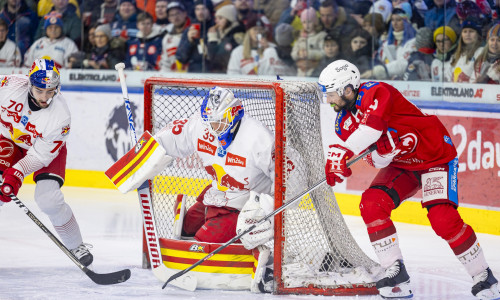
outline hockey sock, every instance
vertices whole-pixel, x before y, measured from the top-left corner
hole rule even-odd
[[[71,250],[79,246],[82,242],[82,238],[80,230],[75,218],[72,213],[70,220],[66,223],[60,226],[53,225],[56,231],[67,248]]]
[[[470,276],[474,276],[480,273],[485,270],[488,266],[481,247],[473,230],[469,225],[465,224],[463,230],[459,232],[459,234],[450,240],[448,242],[450,246],[457,258],[464,266]]]

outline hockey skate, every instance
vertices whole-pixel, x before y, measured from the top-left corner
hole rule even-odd
[[[376,283],[376,287],[378,290],[381,297],[385,299],[401,299],[412,298],[413,296],[410,286],[410,279],[404,264],[401,260],[397,260],[387,270],[386,268],[385,277],[380,280]]]
[[[494,276],[489,267],[479,274],[473,277],[473,282],[474,284],[471,291],[473,295],[480,299],[490,299],[488,300],[500,299],[500,293],[498,287],[498,281]]]
[[[89,249],[92,248],[92,245],[84,243],[83,243],[78,246],[78,247],[71,250],[70,250],[75,257],[84,265],[87,267],[93,262],[93,255],[91,254]]]

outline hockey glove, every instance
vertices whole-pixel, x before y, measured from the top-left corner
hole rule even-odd
[[[377,151],[380,156],[383,157],[393,157],[395,156],[401,151],[399,147],[400,147],[400,139],[396,131],[391,130],[386,133],[387,134],[382,134],[382,135],[376,143],[377,147]]]
[[[327,162],[325,167],[326,179],[328,185],[333,186],[337,183],[341,183],[345,178],[352,175],[352,171],[349,167],[348,169],[346,164],[348,159],[352,158],[355,155],[352,151],[340,145],[336,144],[334,145],[330,145],[327,157]]]
[[[18,195],[17,194],[23,182],[24,176],[20,171],[14,168],[7,168],[3,173],[3,182],[0,188],[2,195],[0,195],[0,200],[4,202],[11,202],[10,194]]]

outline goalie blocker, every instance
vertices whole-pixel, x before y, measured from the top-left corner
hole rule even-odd
[[[154,138],[148,131],[145,131],[133,149],[130,150],[107,170],[105,174],[117,188],[121,193],[126,193],[137,188],[147,180],[155,176],[159,173],[166,167],[172,163],[173,158],[167,155],[165,150]]]

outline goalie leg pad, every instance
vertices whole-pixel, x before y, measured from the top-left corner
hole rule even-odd
[[[174,212],[175,218],[174,216],[173,231],[173,239],[181,239],[183,223],[184,223],[184,218],[186,210],[186,195],[180,194],[179,194],[174,205]]]
[[[263,246],[259,246],[253,250],[255,257],[255,252],[258,252],[257,266],[256,266],[254,275],[252,279],[250,289],[252,293],[269,293],[273,291],[274,280],[273,275],[273,261],[271,253],[270,248]]]
[[[166,167],[172,163],[173,158],[167,155],[165,150],[154,138],[147,130],[140,138],[134,148],[129,151],[107,170],[105,174],[122,193],[126,193],[137,188],[147,180],[154,177]]]
[[[238,222],[236,228],[237,235],[245,231],[249,228],[263,219],[263,218],[274,210],[274,199],[270,196],[266,194],[258,194],[252,191],[251,190],[249,199],[243,207],[238,217]],[[240,239],[246,249],[252,249],[273,239],[274,233],[274,218],[272,217],[261,224],[255,227],[254,230],[242,236]]]

